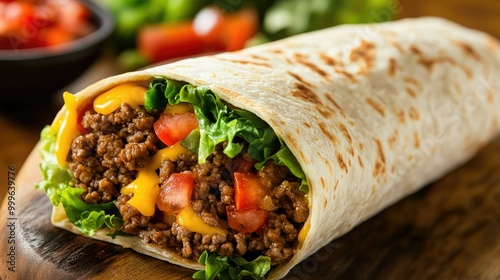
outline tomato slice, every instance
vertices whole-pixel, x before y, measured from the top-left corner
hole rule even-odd
[[[68,43],[74,40],[74,36],[67,30],[66,29],[59,26],[53,26],[55,27],[46,28],[45,30],[41,31],[41,37],[44,42],[46,46],[54,46],[63,44]]]
[[[194,55],[203,52],[205,48],[204,40],[198,35],[194,31],[192,22],[180,22],[182,23],[168,24],[159,24],[146,26],[140,29],[137,38],[138,51],[149,60],[153,62],[157,62],[174,58]]]
[[[267,217],[267,211],[258,209],[237,210],[232,206],[227,206],[226,209],[228,220],[229,227],[243,233],[249,233],[254,232],[260,229],[265,224]]]
[[[82,122],[84,116],[86,112],[92,108],[93,106],[92,102],[85,104],[83,107],[78,109],[77,122],[76,127],[81,133],[82,134],[86,134],[90,132],[85,128],[83,127]]]
[[[235,183],[234,182],[235,205],[237,210],[258,209],[261,201],[268,193],[267,189],[262,183],[257,175],[240,173],[236,172],[238,173],[234,173]]]
[[[168,213],[176,214],[177,213],[190,204],[193,187],[195,176],[193,173],[189,173],[175,173],[170,176],[166,182],[162,184],[159,194],[157,198],[157,205],[159,209]]]
[[[223,27],[222,40],[224,41],[225,45],[227,51],[234,51],[239,50],[244,48],[248,40],[252,38],[256,34],[258,30],[258,17],[257,12],[253,9],[248,9],[248,8],[232,14],[228,14],[224,20]]]
[[[195,114],[188,112],[189,113],[175,114],[162,114],[158,120],[154,123],[153,127],[156,134],[162,142],[169,146],[170,146],[182,140],[194,129],[198,126],[197,120]]]

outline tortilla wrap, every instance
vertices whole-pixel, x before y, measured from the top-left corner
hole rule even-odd
[[[232,53],[188,59],[135,72],[126,73],[99,81],[76,94],[82,99],[91,100],[101,93],[121,83],[149,80],[157,75],[197,85],[208,85],[215,94],[232,105],[252,112],[267,122],[284,141],[299,161],[307,177],[309,188],[310,217],[308,221],[310,229],[301,247],[290,261],[271,270],[269,279],[281,278],[293,267],[322,247],[401,198],[410,194],[467,160],[500,131],[500,97],[495,78],[500,76],[500,50],[498,42],[490,36],[439,18],[422,18],[367,25],[344,25],[297,36]],[[181,258],[176,252],[145,244],[138,237],[120,236],[113,240],[103,232],[98,232],[93,238],[131,248],[144,254],[190,268],[201,269],[201,264]],[[80,233],[67,219],[62,207],[55,207],[52,217],[54,226]]]

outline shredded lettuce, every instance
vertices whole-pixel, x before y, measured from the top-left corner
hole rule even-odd
[[[203,163],[210,154],[214,151],[217,143],[228,142],[223,152],[230,157],[234,157],[241,152],[242,146],[238,143],[241,138],[249,144],[248,153],[258,162],[255,167],[261,169],[267,160],[273,160],[278,164],[287,166],[295,176],[302,180],[300,189],[307,193],[308,189],[305,175],[296,159],[289,149],[268,124],[255,115],[248,111],[230,108],[205,86],[196,86],[166,79],[162,77],[156,77],[149,85],[145,98],[145,106],[147,110],[159,109],[167,103],[174,105],[184,101],[193,105],[195,114],[198,120],[199,130],[199,143],[197,150],[199,162]],[[190,148],[194,147],[192,136],[190,136]]]
[[[265,279],[265,276],[271,267],[271,261],[270,257],[264,256],[260,256],[249,262],[242,257],[233,257],[221,256],[216,253],[210,253],[205,251],[201,254],[198,262],[205,265],[205,270],[200,270],[193,275],[193,279],[201,279],[212,280],[217,277],[221,280],[238,280],[250,277],[256,280]]]
[[[73,176],[70,170],[59,165],[54,152],[57,132],[48,125],[42,130],[39,150],[42,160],[40,167],[43,179],[41,182],[35,185],[36,188],[44,190],[53,205],[56,206],[62,203],[69,220],[83,233],[90,236],[94,235],[97,229],[106,226],[111,229],[111,235],[113,238],[115,234],[120,234],[119,230],[123,221],[113,202],[101,204],[87,204],[82,201],[79,196],[85,191],[81,188],[73,188]]]

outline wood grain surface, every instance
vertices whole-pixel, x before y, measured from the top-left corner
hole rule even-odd
[[[443,280],[466,279],[485,279],[500,280],[500,137],[485,147],[472,160],[416,193],[402,200],[355,228],[347,234],[335,240],[298,265],[287,275],[286,279],[437,279]],[[190,279],[193,271],[151,258],[117,246],[76,235],[54,227],[50,223],[51,205],[43,192],[34,190],[33,184],[40,180],[38,165],[39,159],[36,151],[26,158],[38,140],[39,132],[44,125],[50,122],[60,106],[60,97],[43,104],[33,104],[15,108],[0,103],[0,199],[5,195],[8,166],[16,166],[15,215],[9,216],[7,196],[0,207],[0,279],[50,279]],[[444,0],[440,1],[424,0],[403,0],[399,5],[387,8],[387,13],[397,13],[399,17],[433,15],[445,17],[467,26],[483,30],[500,38],[500,5],[497,0]],[[79,89],[97,79],[111,74],[108,63],[100,61],[71,88]],[[15,272],[8,271],[11,252],[15,252]],[[383,12],[374,16],[385,17]],[[15,238],[15,245],[8,242]]]

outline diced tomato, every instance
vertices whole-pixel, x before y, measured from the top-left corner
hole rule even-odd
[[[234,183],[235,205],[237,210],[258,209],[261,201],[268,193],[268,191],[264,184],[262,183],[257,175],[240,173],[236,172],[238,173],[234,173]]]
[[[92,31],[92,27],[89,21],[90,17],[90,12],[87,8],[82,2],[78,1],[68,1],[60,4],[60,10],[65,12],[59,12],[58,25],[67,31],[67,33],[76,35],[78,37],[84,36],[88,34]]]
[[[260,229],[265,224],[267,217],[267,211],[258,209],[238,210],[231,206],[227,206],[226,209],[228,220],[229,227],[243,233],[249,233],[254,232]]]
[[[90,10],[80,1],[71,0],[61,1],[42,1],[30,0],[8,1],[3,0],[0,4],[0,48],[5,49],[22,49],[51,46],[65,43],[88,34],[95,28],[90,20]]]
[[[139,30],[137,41],[138,49],[139,53],[150,61],[155,62],[181,57],[192,56],[197,54],[209,52],[232,51],[242,49],[248,40],[254,36],[258,30],[258,16],[255,9],[246,9],[233,13],[224,14],[220,9],[214,6],[209,6],[202,9],[195,17],[192,21],[173,23],[163,23],[145,26]]]
[[[83,127],[82,122],[84,116],[86,112],[92,108],[93,108],[93,106],[92,102],[88,103],[83,106],[84,107],[78,108],[77,122],[76,126],[77,128],[81,133],[81,134],[85,134],[89,133],[89,131]]]
[[[53,26],[55,27],[48,28],[41,33],[44,35],[41,35],[47,47],[48,46],[53,46],[60,45],[62,44],[71,42],[74,38],[72,34],[66,29],[58,26]]]
[[[154,123],[153,127],[156,134],[162,142],[169,146],[170,146],[182,140],[194,129],[198,126],[197,120],[195,114],[188,112],[189,113],[175,114],[162,114],[158,120]]]
[[[227,51],[235,51],[244,48],[248,40],[256,34],[258,30],[258,15],[254,9],[245,9],[238,12],[231,14],[226,15],[224,20],[224,24],[222,38],[223,42]]]
[[[181,22],[183,23],[169,24],[161,24],[146,26],[139,30],[137,42],[139,53],[152,62],[157,62],[178,57],[189,56],[203,52],[205,49],[205,44],[203,39],[194,32],[192,22]]]
[[[159,209],[168,213],[174,214],[180,212],[184,208],[190,204],[193,187],[195,176],[193,173],[189,173],[175,173],[170,176],[166,182],[162,184],[159,194],[157,198],[157,205]]]

